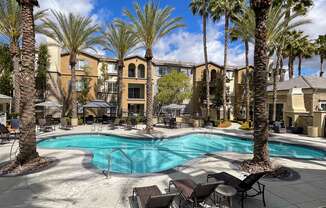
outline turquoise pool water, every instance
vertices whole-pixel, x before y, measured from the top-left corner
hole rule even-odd
[[[191,134],[170,139],[156,140],[148,140],[130,139],[116,136],[100,135],[80,135],[64,136],[47,139],[39,142],[38,146],[42,148],[61,149],[78,149],[90,151],[93,155],[92,162],[98,169],[108,169],[108,156],[113,149],[120,148],[127,154],[125,156],[120,150],[112,153],[111,171],[118,173],[131,173],[152,173],[159,172],[171,169],[183,164],[190,160],[200,157],[208,153],[214,153],[223,151],[241,153],[252,153],[252,141],[223,135],[205,134]],[[276,143],[270,142],[269,147],[271,156],[275,156],[306,159],[326,159],[326,152],[312,148],[282,143]],[[127,157],[131,158],[133,164],[128,160]]]

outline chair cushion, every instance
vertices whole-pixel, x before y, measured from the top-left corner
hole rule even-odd
[[[147,203],[151,196],[161,195],[162,194],[158,187],[155,184],[154,186],[140,187],[138,187],[134,188],[134,191],[138,197],[138,203],[140,203],[140,207],[144,207],[145,208]]]

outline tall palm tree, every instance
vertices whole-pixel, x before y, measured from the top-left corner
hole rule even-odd
[[[324,59],[326,56],[326,35],[319,35],[319,37],[315,40],[316,52],[314,52],[320,56],[320,77],[323,77],[324,72],[323,69],[323,63]]]
[[[240,39],[243,41],[245,49],[245,63],[246,67],[245,86],[245,96],[246,116],[247,123],[250,119],[250,85],[249,81],[250,81],[249,75],[250,77],[249,64],[249,42],[253,41],[255,23],[254,16],[254,12],[250,7],[245,4],[243,4],[241,8],[241,10],[240,14],[235,15],[234,22],[234,26],[231,30],[231,39],[234,40]]]
[[[103,34],[104,38],[103,39],[105,42],[106,49],[112,52],[118,60],[118,114],[121,118],[122,114],[122,86],[123,88],[122,82],[123,74],[124,60],[129,53],[135,48],[139,41],[135,35],[129,31],[127,26],[121,22],[118,25],[114,24],[110,24],[107,29],[107,31]]]
[[[308,59],[306,58],[311,58],[315,50],[313,45],[308,38],[308,36],[303,36],[297,43],[297,44],[295,47],[296,53],[297,51],[298,61],[298,76],[301,76],[302,74],[302,60],[303,58]]]
[[[208,64],[207,45],[207,18],[209,14],[209,1],[207,0],[192,0],[190,4],[190,7],[194,15],[198,14],[202,17],[203,37],[203,43],[204,57],[205,67],[206,87],[206,119],[207,123],[209,119],[210,105],[210,94],[209,87],[210,89],[209,82],[210,82]]]
[[[233,19],[235,14],[239,11],[243,0],[213,0],[211,1],[210,2],[210,7],[211,15],[212,19],[216,21],[220,20],[220,19],[223,14],[225,20],[224,25],[224,63],[223,76],[222,74],[223,80],[223,119],[227,121],[227,101],[226,96],[227,98],[226,89],[226,74],[228,67],[228,51],[229,29],[230,20],[232,20]]]
[[[35,120],[35,64],[35,32],[33,11],[33,7],[38,5],[38,0],[17,0],[21,7],[21,11],[22,41],[22,61],[20,81],[21,83],[20,87],[21,95],[21,102],[20,106],[21,110],[21,122],[19,144],[19,153],[17,157],[17,162],[22,165],[31,160],[38,157],[38,153],[36,149],[36,136],[35,131],[36,127]]]
[[[254,88],[254,151],[254,156],[252,162],[259,165],[270,166],[268,147],[268,119],[266,111],[267,83],[267,72],[268,58],[267,35],[268,31],[267,24],[268,11],[271,5],[272,0],[252,0],[252,6],[255,13],[256,20],[255,41],[254,64],[254,78],[253,82]]]
[[[93,47],[96,45],[102,43],[100,36],[95,36],[100,29],[97,24],[93,24],[91,17],[84,17],[79,15],[75,15],[71,13],[67,15],[60,12],[51,11],[54,17],[54,20],[47,18],[44,22],[45,28],[43,33],[55,41],[62,49],[63,49],[70,53],[69,62],[71,70],[71,84],[68,90],[71,92],[72,112],[72,125],[78,125],[77,110],[77,105],[76,82],[76,74],[75,69],[77,62],[77,58],[78,54],[87,49],[97,50]]]
[[[303,36],[303,32],[297,31],[290,31],[284,36],[286,39],[285,51],[288,58],[288,63],[289,79],[293,79],[294,77],[294,62],[296,58],[297,54],[296,47],[299,43],[301,39]]]
[[[20,60],[19,43],[21,39],[22,27],[22,23],[21,8],[19,4],[18,4],[16,0],[2,0],[0,3],[0,36],[8,41],[10,46],[10,52],[14,70],[13,76],[14,94],[13,98],[14,98],[13,104],[14,111],[19,114],[20,112],[20,100],[19,79],[19,72],[20,74],[19,68],[20,68],[19,64]],[[44,17],[46,14],[45,10],[41,10],[34,14],[34,20],[36,21]],[[42,27],[39,25],[35,27],[36,32]]]
[[[128,27],[132,32],[139,40],[142,45],[146,51],[145,58],[147,62],[147,72],[146,95],[146,132],[150,134],[153,129],[153,89],[152,70],[153,48],[156,43],[163,37],[170,33],[172,31],[185,25],[181,23],[182,19],[181,17],[172,18],[172,13],[174,9],[171,7],[165,7],[161,10],[158,5],[151,1],[150,0],[142,9],[139,3],[134,4],[135,15],[128,10],[127,9],[123,11],[124,15],[130,20],[130,24],[128,24]]]

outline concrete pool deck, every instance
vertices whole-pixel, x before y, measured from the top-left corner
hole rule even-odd
[[[247,159],[252,156],[227,152],[206,156],[198,160],[191,162],[166,173],[140,177],[130,177],[114,175],[109,179],[85,166],[85,153],[78,150],[60,150],[38,149],[40,155],[59,159],[58,164],[47,170],[29,175],[17,177],[0,177],[0,207],[8,208],[21,207],[31,208],[54,207],[77,207],[98,208],[102,207],[123,208],[131,207],[129,198],[132,192],[132,188],[136,186],[143,186],[156,184],[164,193],[167,189],[169,180],[183,178],[192,177],[198,182],[205,182],[207,173],[225,171],[243,179],[245,173],[239,172],[233,161]],[[267,185],[266,197],[267,207],[276,208],[316,208],[326,206],[326,161],[310,160],[299,160],[280,158],[273,158],[274,162],[291,168],[298,173],[299,178],[292,181],[285,181],[266,179],[260,181]],[[128,131],[123,129],[109,130],[105,127],[101,128],[92,126],[79,126],[70,131],[58,130],[54,132],[40,135],[39,137],[78,133],[104,133],[135,137],[144,137],[141,132],[142,126],[137,130]],[[232,128],[224,129],[207,129],[203,128],[197,129],[190,128],[172,129],[157,128],[154,136],[161,137],[173,136],[193,132],[224,133],[230,135],[248,137],[248,132],[238,130],[235,124]],[[318,138],[312,138],[290,134],[272,135],[271,140],[277,140],[316,146],[326,150],[326,139]],[[245,200],[245,208],[256,208],[263,207],[261,197]],[[10,144],[0,145],[0,162],[4,161],[9,159]],[[234,197],[234,207],[240,207],[238,198]]]

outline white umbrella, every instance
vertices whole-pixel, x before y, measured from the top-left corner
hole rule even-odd
[[[38,103],[34,106],[41,107],[46,107],[50,108],[53,107],[58,107],[56,108],[62,107],[62,105],[56,102],[52,101],[46,101],[44,102]]]

